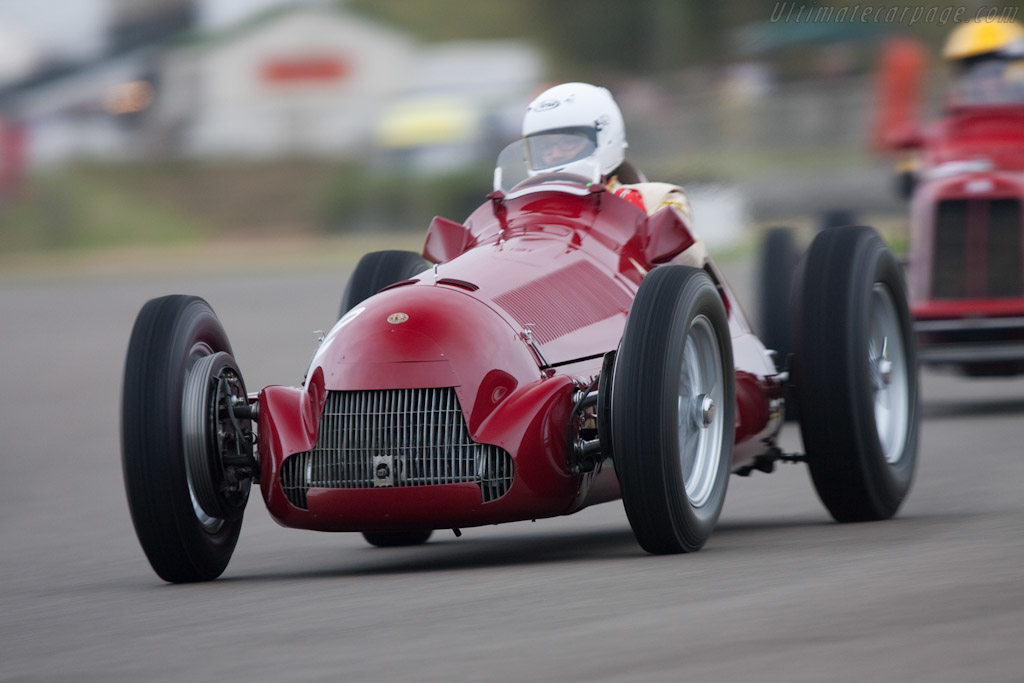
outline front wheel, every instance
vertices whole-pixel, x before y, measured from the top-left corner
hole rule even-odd
[[[908,493],[916,466],[919,416],[918,411],[916,344],[899,264],[881,239],[871,228],[848,225],[818,233],[808,253],[795,331],[794,382],[800,417],[800,426],[811,476],[820,499],[837,522],[851,522],[886,519],[894,515]]]
[[[735,402],[734,371],[730,336],[723,302],[713,281],[703,270],[668,265],[653,269],[644,280],[631,307],[614,367],[610,415],[614,460],[627,516],[639,544],[649,553],[662,554],[698,551],[711,535],[724,503],[734,439]]]
[[[254,471],[244,454],[250,454],[251,423],[234,413],[245,401],[245,388],[223,328],[209,305],[201,298],[176,295],[151,300],[139,311],[127,352],[123,386],[121,434],[123,474],[129,506],[137,536],[152,567],[161,578],[171,583],[213,580],[224,571],[236,545]]]

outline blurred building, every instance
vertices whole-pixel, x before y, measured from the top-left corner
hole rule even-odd
[[[540,81],[543,61],[535,47],[512,41],[481,41],[423,46],[405,33],[341,10],[335,3],[291,0],[260,0],[256,7],[270,8],[254,16],[238,12],[216,13],[204,0],[108,0],[108,51],[100,58],[33,73],[0,88],[0,117],[23,129],[25,153],[29,166],[56,164],[75,159],[118,160],[167,157],[259,159],[282,157],[335,159],[367,156],[384,148],[387,157],[415,164],[460,165],[492,147],[491,140],[508,137],[511,103],[518,111]],[[21,61],[28,64],[32,55],[26,51]]]
[[[157,85],[161,57],[171,37],[192,25],[194,18],[193,0],[152,0],[142,3],[131,0],[103,0],[75,5],[83,23],[79,48],[72,44],[73,27],[66,27],[37,42],[38,57],[15,78],[0,80],[0,121],[6,122],[7,130],[17,130],[18,155],[30,167],[48,166],[83,158],[110,159],[136,159],[144,148],[134,143],[144,137]],[[36,22],[50,9],[44,2],[33,9]],[[68,45],[56,50],[52,42],[64,34]],[[54,24],[80,18],[73,11]],[[18,36],[26,38],[33,32],[23,27]],[[64,5],[54,5],[53,12],[61,12]]]
[[[246,21],[275,9],[290,5],[301,4],[310,4],[311,0],[196,0],[197,12],[197,26],[201,31],[211,33],[232,28]],[[318,0],[322,3],[332,2],[335,0]]]
[[[367,142],[367,133],[382,104],[402,88],[416,58],[416,43],[404,34],[324,6],[312,5],[275,10],[227,31],[203,35],[169,52],[163,65],[158,116],[161,127],[168,132],[170,149],[188,156],[260,158],[279,156],[330,157],[351,152]]]

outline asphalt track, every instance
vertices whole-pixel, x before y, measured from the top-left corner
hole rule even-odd
[[[213,273],[83,276],[65,273],[0,280],[0,681],[930,681],[1024,681],[1024,380],[966,380],[924,373],[920,470],[908,500],[895,520],[837,526],[818,502],[802,465],[783,466],[773,474],[732,479],[719,529],[702,552],[687,556],[649,557],[634,542],[620,503],[605,504],[567,518],[465,530],[462,539],[442,531],[426,546],[409,549],[372,549],[360,537],[283,529],[271,521],[257,496],[251,501],[236,554],[221,580],[201,585],[167,586],[152,573],[135,538],[123,493],[119,458],[118,409],[123,358],[134,316],[146,298],[176,292],[201,294],[213,304],[228,330],[249,387],[298,382],[315,344],[314,330],[332,325],[347,270],[318,267],[312,274],[280,269],[262,277]],[[749,266],[731,266],[740,295],[749,291]],[[785,442],[798,449],[797,431],[787,427]]]

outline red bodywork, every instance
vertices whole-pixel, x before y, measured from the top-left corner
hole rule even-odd
[[[949,116],[933,125],[920,140],[924,173],[912,199],[908,281],[911,309],[919,336],[919,357],[923,363],[953,365],[969,372],[1003,374],[1024,373],[1024,244],[1021,206],[1024,201],[1024,105],[964,106],[950,110]]]
[[[600,187],[539,185],[483,204],[463,225],[436,218],[428,234],[425,255],[439,262],[435,269],[387,288],[354,308],[330,332],[315,355],[302,388],[268,386],[259,395],[259,453],[261,489],[270,514],[282,525],[328,531],[350,531],[454,528],[562,515],[620,496],[612,463],[606,460],[590,472],[574,473],[569,466],[569,426],[574,392],[586,388],[601,371],[603,355],[618,347],[630,305],[645,272],[659,259],[705,267],[719,285],[728,311],[736,369],[737,409],[733,470],[743,467],[768,450],[781,424],[781,393],[773,365],[722,278],[680,221],[665,212],[652,217]],[[473,444],[488,444],[495,461],[512,461],[512,482],[488,498],[479,482],[463,481],[373,487],[357,483],[348,488],[317,486],[286,494],[283,479],[319,476],[311,470],[295,476],[296,466],[312,468],[303,458],[317,443],[321,417],[329,392],[344,392],[355,401],[433,401],[446,393],[451,386]],[[430,429],[418,424],[401,426],[423,437]],[[387,465],[398,468],[401,455]]]

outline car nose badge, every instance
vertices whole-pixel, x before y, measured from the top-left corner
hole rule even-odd
[[[387,318],[387,322],[393,324],[400,324],[406,322],[409,318],[408,314],[401,312],[396,312],[391,314]]]

